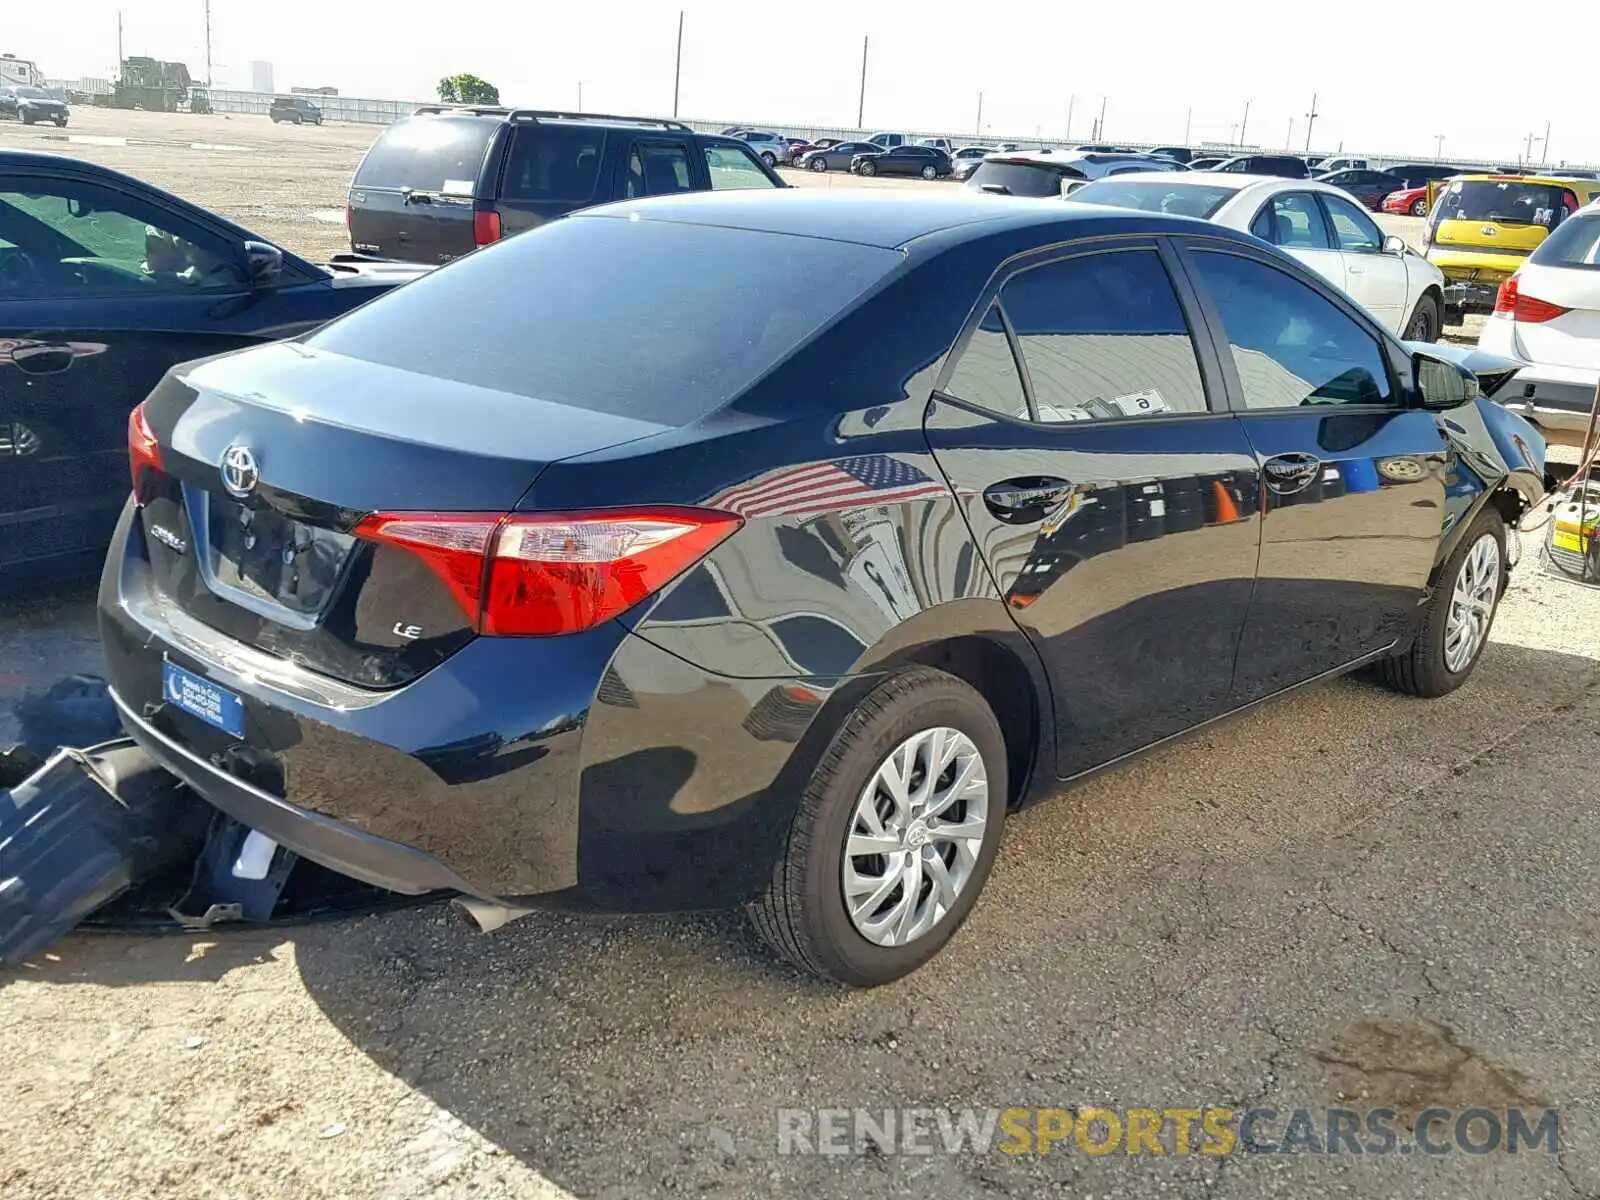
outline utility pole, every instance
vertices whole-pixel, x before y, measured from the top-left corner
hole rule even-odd
[[[1310,111],[1306,114],[1308,125],[1307,123],[1306,153],[1310,154],[1313,127],[1315,119],[1319,115],[1317,111],[1317,94],[1314,92],[1311,104]]]
[[[577,83],[577,110],[580,114],[583,110],[583,85],[581,79]]]
[[[1245,102],[1243,117],[1239,126],[1238,143],[1241,147],[1245,144],[1247,136],[1247,128],[1248,120],[1251,104],[1251,99]]]
[[[1065,140],[1070,141],[1075,101],[1075,93],[1069,96],[1069,101],[1067,109]]]
[[[123,33],[123,26],[122,13],[120,8],[117,13],[117,59],[118,63],[117,74],[120,80],[122,69],[122,64],[124,60]]]
[[[860,84],[860,94],[858,104],[857,130],[864,129],[864,100],[867,68],[869,37],[864,35]]]
[[[978,92],[977,105],[977,115],[975,127],[975,131],[977,135],[981,136],[982,128],[983,92],[980,88]]]
[[[1436,146],[1436,161],[1442,161],[1442,145],[1445,139],[1445,135],[1441,134],[1435,134]]]
[[[1107,97],[1103,95],[1099,119],[1097,123],[1094,139],[1096,142],[1104,140],[1104,124],[1107,102]]]
[[[679,103],[681,76],[681,63],[684,23],[684,11],[680,10],[678,26],[674,84],[674,96],[672,112],[672,117],[677,118],[679,111]]]
[[[1286,139],[1284,144],[1285,148],[1292,148],[1293,140],[1293,134],[1294,118],[1290,117],[1288,124],[1288,131],[1286,135]]]
[[[1550,123],[1547,119],[1547,125],[1542,145],[1541,158],[1541,164],[1548,164],[1549,158]]]
[[[210,0],[204,0],[205,51],[206,71],[205,77],[207,89],[212,87],[212,62],[211,37]]]
[[[1187,109],[1183,144],[1187,147],[1190,143],[1190,135],[1192,123],[1192,106]]]

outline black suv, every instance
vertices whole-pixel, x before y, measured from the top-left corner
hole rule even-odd
[[[428,264],[445,263],[485,245],[578,209],[614,200],[693,191],[786,187],[743,141],[727,136],[698,133],[678,121],[484,107],[424,106],[380,134],[360,164],[350,188],[348,214],[352,249],[358,253]]]
[[[293,124],[312,123],[320,126],[323,122],[323,113],[319,107],[303,97],[275,97],[270,106],[268,115],[275,124],[285,122]]]

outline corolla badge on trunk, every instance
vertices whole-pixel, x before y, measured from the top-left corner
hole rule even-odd
[[[259,471],[256,458],[247,446],[236,443],[228,446],[221,457],[220,472],[223,485],[231,495],[241,498],[248,496],[259,483]]]

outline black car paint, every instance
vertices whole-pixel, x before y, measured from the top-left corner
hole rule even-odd
[[[472,638],[403,688],[356,689],[245,646],[172,609],[151,586],[154,546],[130,503],[102,578],[100,608],[110,681],[130,732],[214,802],[313,858],[400,891],[453,885],[480,895],[642,910],[738,904],[765,888],[805,780],[853,704],[894,666],[933,663],[969,679],[988,695],[1008,733],[1015,805],[1264,697],[1349,668],[1408,643],[1434,566],[1481,506],[1540,494],[1527,457],[1506,461],[1518,439],[1540,457],[1537,434],[1485,400],[1434,413],[1420,406],[1408,351],[1340,295],[1281,254],[1213,224],[1117,211],[956,198],[894,199],[792,192],[759,205],[698,196],[617,206],[572,220],[651,219],[766,228],[900,249],[905,264],[725,408],[695,422],[619,444],[572,412],[577,441],[541,470],[519,507],[558,511],[659,503],[715,505],[794,466],[875,459],[929,485],[912,498],[748,512],[745,527],[657,595],[602,626],[560,638]],[[1191,326],[1212,411],[1182,418],[1041,425],[975,408],[942,392],[956,356],[1005,273],[1045,253],[1152,244],[1172,272]],[[1186,262],[1197,245],[1268,261],[1337,304],[1384,346],[1407,403],[1383,410],[1240,412],[1236,377]],[[982,497],[998,480],[1047,474],[1108,493],[1178,475],[1208,479],[1230,498],[1198,525],[1088,545],[1066,521],[996,522]],[[344,487],[350,453],[312,417],[282,471],[298,487],[361,509],[398,502],[408,484],[378,485],[386,461],[398,479],[421,448],[373,444],[373,478]],[[1260,484],[1265,451],[1371,455],[1409,464],[1362,505],[1333,491],[1283,503]],[[250,401],[219,421],[218,398],[174,384],[150,398],[150,420],[164,446],[251,432]],[[161,702],[162,656],[242,694],[249,740],[242,744]],[[415,501],[484,504],[490,497],[445,494],[475,484],[439,473]],[[453,445],[447,408],[416,439]],[[1021,562],[1046,565],[1044,585],[1018,586]],[[272,351],[231,360],[243,380]],[[1282,577],[1257,580],[1257,555]],[[1400,552],[1397,537],[1432,532]]]
[[[93,573],[99,566],[127,492],[127,424],[129,412],[178,363],[301,333],[422,272],[420,268],[348,263],[322,269],[283,251],[281,272],[270,285],[233,291],[155,292],[148,295],[110,294],[13,299],[0,295],[0,425],[25,428],[36,442],[26,453],[16,452],[8,436],[8,452],[0,455],[0,567],[26,566],[26,578]],[[0,189],[76,181],[106,188],[159,213],[172,232],[232,247],[243,263],[246,243],[262,241],[250,231],[139,180],[88,162],[51,155],[0,150]]]
[[[1384,199],[1393,192],[1408,187],[1407,181],[1402,177],[1384,172],[1360,169],[1351,169],[1315,177],[1320,181],[1339,188],[1355,198],[1371,212],[1381,211]]]
[[[865,173],[869,170],[873,173],[887,175],[922,175],[931,165],[937,177],[942,178],[951,175],[955,167],[951,158],[945,151],[932,147],[904,145],[890,149],[857,154],[851,159],[850,170],[856,173]]]
[[[705,151],[719,149],[744,158],[777,188],[788,186],[743,139],[698,133],[677,122],[555,114],[521,117],[508,110],[467,112],[426,109],[383,130],[356,169],[347,197],[352,250],[393,260],[439,266],[476,249],[474,222],[479,214],[496,214],[503,238],[530,229],[575,211],[628,197],[628,160],[633,149],[656,145],[685,148],[692,191],[706,191],[712,187]],[[480,155],[462,177],[460,191],[422,186],[384,186],[362,182],[367,158],[381,151],[387,139],[403,136],[414,121],[490,127]],[[521,199],[508,194],[506,179],[519,129],[534,135],[542,121],[559,129],[578,125],[593,132],[604,141],[593,192],[582,199]]]

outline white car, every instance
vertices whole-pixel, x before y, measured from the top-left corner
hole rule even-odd
[[[1279,247],[1352,297],[1387,328],[1409,341],[1436,342],[1442,327],[1444,279],[1438,268],[1408,248],[1399,236],[1385,236],[1357,200],[1335,187],[1313,181],[1209,172],[1174,171],[1098,180],[1073,191],[1070,200],[1197,217],[1252,233]]]
[[[1478,341],[1481,349],[1524,364],[1508,388],[1509,395],[1495,398],[1539,427],[1548,440],[1580,447],[1600,381],[1600,204],[1592,204],[1561,221],[1513,276],[1500,286],[1494,311]]]

